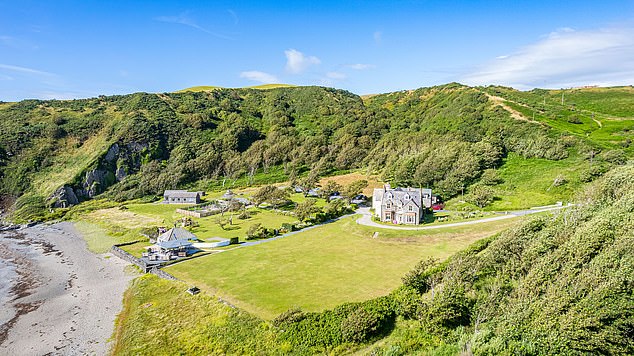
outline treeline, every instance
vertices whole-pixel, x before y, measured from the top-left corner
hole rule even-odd
[[[44,101],[30,100],[0,106],[0,194],[4,197],[18,197],[33,189],[33,176],[52,174],[60,168],[59,157],[97,149],[103,150],[96,160],[79,164],[74,180],[59,183],[98,193],[108,190],[111,199],[122,200],[158,194],[165,189],[191,185],[197,182],[233,181],[240,178],[252,183],[257,175],[266,175],[273,167],[282,167],[286,178],[301,176],[308,170],[320,176],[335,171],[366,167],[396,184],[432,187],[449,197],[457,193],[461,187],[474,183],[485,169],[498,167],[509,150],[528,157],[559,159],[567,156],[567,145],[575,144],[573,140],[555,135],[543,126],[511,119],[507,112],[493,105],[481,90],[454,84],[442,86],[375,96],[365,100],[346,91],[317,87],[282,88],[269,90],[225,89],[212,91],[159,94],[136,94],[67,101]],[[85,176],[92,170],[100,170],[111,179],[94,182]],[[113,160],[106,162],[108,148],[116,143],[119,150]],[[98,146],[94,142],[107,142],[108,146]]]

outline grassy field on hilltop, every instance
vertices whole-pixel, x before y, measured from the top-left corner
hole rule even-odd
[[[224,87],[216,86],[195,86],[184,89],[176,91],[176,93],[191,92],[196,92],[211,91],[221,89]],[[244,88],[249,89],[259,89],[264,90],[268,89],[283,88],[295,87],[295,85],[287,84],[261,84],[263,85],[258,85],[246,87]]]
[[[493,234],[516,223],[518,218],[468,227],[420,231],[399,231],[381,230],[377,239],[372,238],[376,228],[356,225],[356,216],[264,244],[229,251],[192,260],[169,267],[166,271],[210,293],[216,293],[240,307],[264,318],[271,318],[292,307],[298,306],[305,310],[317,311],[332,307],[345,302],[360,301],[386,294],[399,285],[402,276],[424,257],[444,259],[479,239]]]

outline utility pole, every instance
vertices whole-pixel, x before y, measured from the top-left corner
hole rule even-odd
[[[561,101],[562,107],[564,104],[564,95],[565,91],[563,89],[562,91],[562,96]]]

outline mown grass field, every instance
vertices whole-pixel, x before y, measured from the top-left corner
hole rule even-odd
[[[409,231],[381,230],[377,239],[372,237],[377,228],[356,225],[357,215],[288,237],[258,245],[246,247],[196,259],[168,267],[166,271],[210,293],[216,293],[239,307],[264,318],[271,318],[295,305],[309,311],[319,311],[345,302],[360,301],[389,293],[401,283],[401,277],[420,260],[426,257],[444,259],[479,239],[491,235],[517,223],[518,219],[512,219],[472,226],[424,231]]]

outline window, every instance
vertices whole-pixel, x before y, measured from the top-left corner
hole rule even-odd
[[[389,201],[387,202],[386,203],[386,208],[389,209],[391,208],[391,202]]]
[[[413,211],[413,207],[410,205],[408,208],[408,209],[410,212]]]

